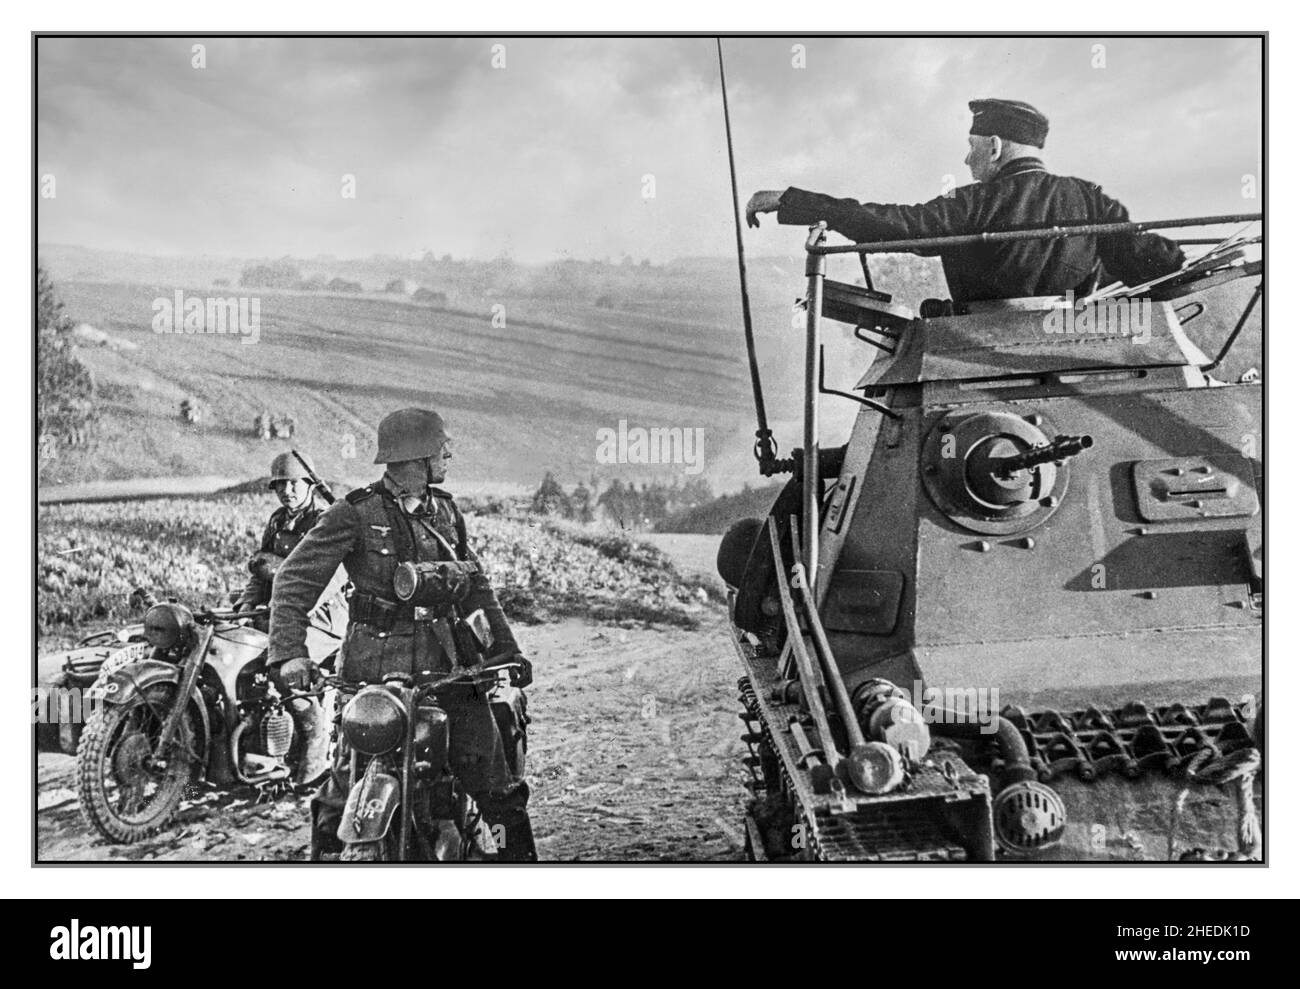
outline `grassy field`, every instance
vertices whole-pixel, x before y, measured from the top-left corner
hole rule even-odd
[[[135,587],[149,588],[159,599],[173,597],[194,607],[219,607],[229,592],[243,586],[246,560],[254,549],[271,506],[265,497],[245,496],[49,506],[41,507],[38,520],[37,591],[38,632],[43,650],[63,647],[90,632],[138,620],[140,612],[129,609],[128,598]],[[606,530],[521,517],[469,516],[471,542],[485,563],[505,609],[511,620],[536,623],[578,614],[599,622],[643,622],[692,628],[722,600],[717,581],[680,573],[657,548]]]

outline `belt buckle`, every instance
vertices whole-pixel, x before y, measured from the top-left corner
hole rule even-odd
[[[433,609],[425,606],[413,606],[413,621],[432,621],[436,617],[433,613]]]

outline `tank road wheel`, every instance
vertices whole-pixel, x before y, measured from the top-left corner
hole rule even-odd
[[[77,752],[77,788],[81,810],[88,822],[111,842],[133,843],[161,831],[177,811],[192,771],[189,753],[193,752],[195,732],[191,712],[181,719],[172,757],[163,762],[153,762],[151,755],[162,728],[162,721],[174,695],[174,685],[161,685],[148,691],[148,704],[143,698],[122,706],[108,706],[92,716],[82,732]]]

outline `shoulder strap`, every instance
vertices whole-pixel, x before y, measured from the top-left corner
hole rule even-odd
[[[362,488],[355,489],[345,496],[345,500],[352,505],[356,505],[375,495],[375,485],[373,484]]]

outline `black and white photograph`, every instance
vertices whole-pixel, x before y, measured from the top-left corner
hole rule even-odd
[[[1099,865],[1112,878],[1158,862],[1182,871],[1269,864],[1264,699],[1266,33],[1165,34],[593,34],[34,34],[32,863],[156,874],[162,866],[303,866],[295,875],[357,863],[482,867],[734,865],[746,874],[791,865]]]

